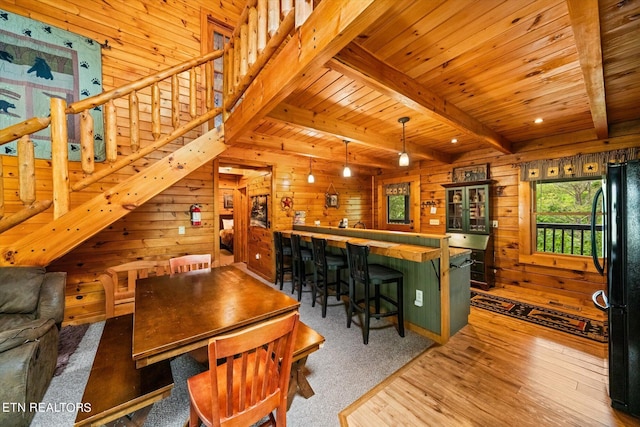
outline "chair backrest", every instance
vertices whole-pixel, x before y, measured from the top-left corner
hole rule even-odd
[[[136,279],[138,279],[169,274],[169,263],[165,260],[158,261],[154,260],[141,260],[110,267],[98,279],[103,285],[105,292],[105,307],[106,317],[109,318],[133,312]]]
[[[300,235],[292,233],[290,239],[291,240],[292,258],[295,261],[301,260],[302,256],[301,254]]]
[[[211,268],[211,254],[195,254],[172,258],[169,261],[171,274],[173,274],[191,271]]]
[[[367,285],[369,284],[368,261],[369,247],[362,245],[356,245],[346,242],[348,262],[349,266],[350,276],[354,281]]]
[[[284,256],[283,251],[284,251],[283,246],[283,240],[282,233],[279,231],[274,231],[274,243],[276,254],[276,258],[277,262],[282,260]]]
[[[314,263],[317,269],[324,273],[327,269],[326,252],[326,239],[312,237],[312,244],[314,260]]]
[[[213,420],[221,420],[221,423],[238,416],[238,425],[252,425],[277,408],[279,417],[286,417],[287,395],[294,347],[299,318],[298,311],[282,317],[260,323],[237,332],[211,339],[208,346],[209,359],[218,363],[210,363],[212,398]]]

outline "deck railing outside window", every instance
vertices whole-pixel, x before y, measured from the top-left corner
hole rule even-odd
[[[564,254],[591,256],[591,240],[593,237],[590,224],[571,224],[549,223],[536,223],[537,239],[537,251]],[[596,231],[597,247],[602,248],[603,228],[601,224],[595,227]],[[597,255],[602,256],[602,254]]]

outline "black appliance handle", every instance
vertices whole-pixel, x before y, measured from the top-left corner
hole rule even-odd
[[[597,249],[596,228],[596,215],[599,197],[603,197],[603,189],[599,188],[596,193],[592,204],[591,221],[591,249],[593,262],[596,269],[601,275],[604,275],[604,265],[606,262],[605,260],[601,266],[598,257]],[[606,238],[606,227],[603,223],[603,242]]]
[[[595,292],[592,296],[592,300],[595,306],[599,309],[603,311],[608,311],[609,307],[609,303],[607,298],[604,292],[604,290],[600,290]],[[597,297],[601,297],[604,303],[604,305],[600,304]]]

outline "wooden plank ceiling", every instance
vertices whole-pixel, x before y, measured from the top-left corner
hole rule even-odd
[[[495,150],[496,154],[517,153],[519,144],[548,136],[567,135],[563,142],[609,137],[612,126],[640,120],[640,42],[640,0],[455,0],[411,1],[394,1],[391,8],[332,58],[297,81],[297,87],[264,117],[259,116],[235,142],[238,146],[276,151],[286,151],[344,162],[345,154],[344,140],[349,140],[349,163],[396,169],[395,158],[402,148],[402,126],[397,120],[404,116],[411,117],[406,126],[406,146],[412,161],[430,159],[450,164],[464,152],[486,148]],[[542,124],[534,123],[535,118],[543,118]]]

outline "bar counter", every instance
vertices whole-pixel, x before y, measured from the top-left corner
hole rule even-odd
[[[281,230],[284,237],[290,237],[292,233],[300,234],[302,242],[308,242],[309,248],[312,237],[327,239],[328,250],[337,253],[346,253],[346,242],[370,246],[370,262],[384,265],[402,272],[404,276],[404,307],[405,327],[420,333],[437,342],[443,344],[467,323],[469,311],[470,268],[466,268],[470,257],[470,250],[448,247],[449,236],[442,234],[427,234],[365,229],[294,225],[293,230]],[[382,293],[392,293],[393,289],[382,287]],[[418,291],[422,292],[422,301],[417,300]]]

